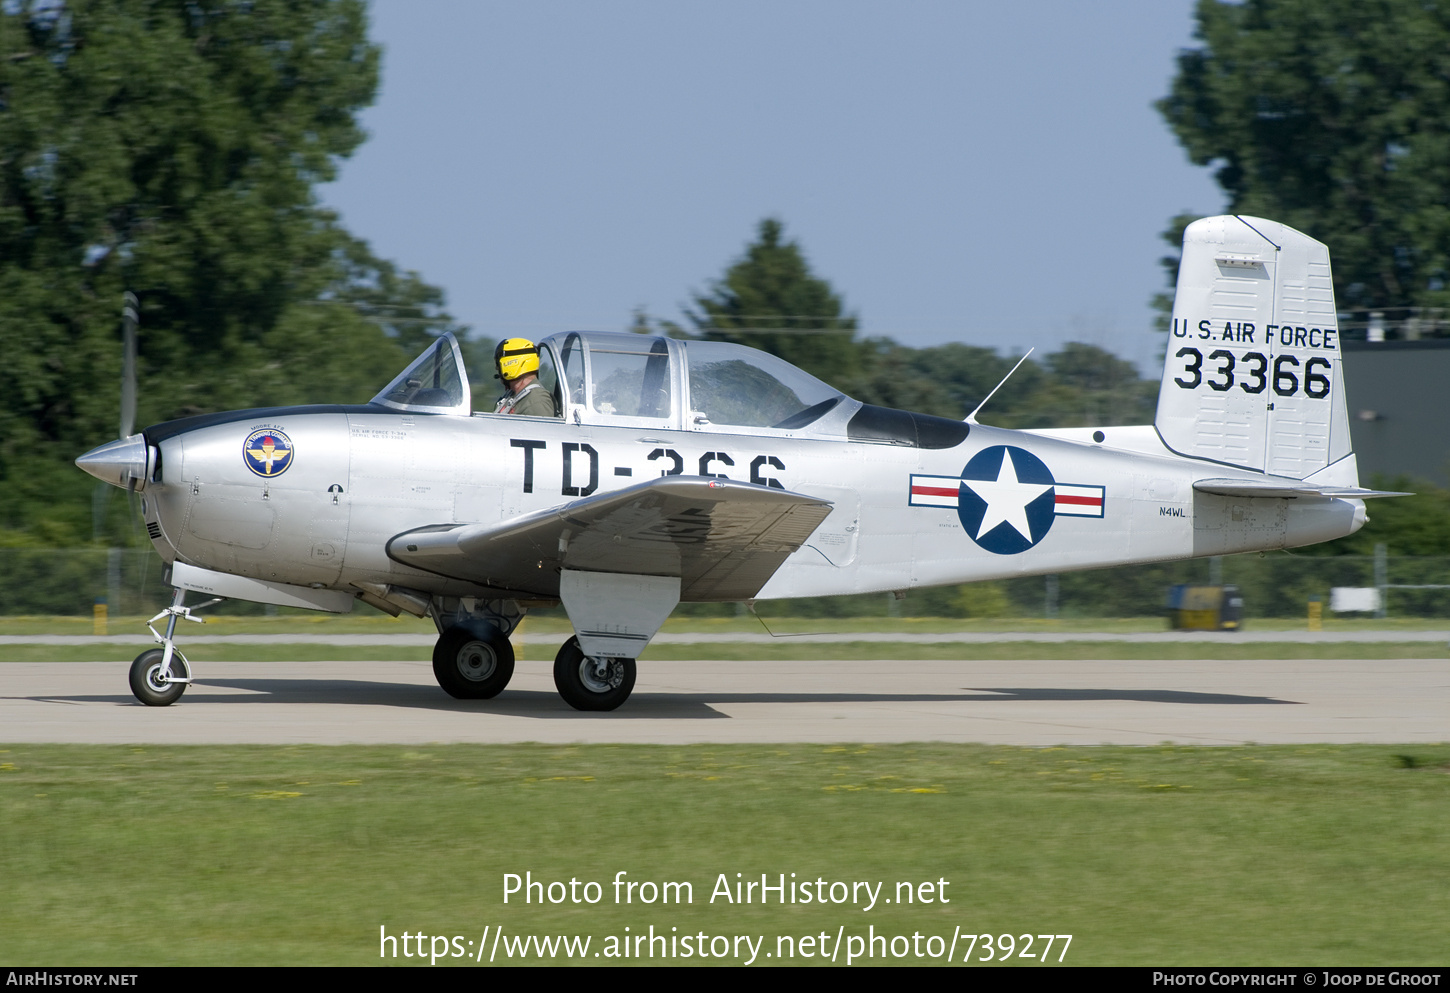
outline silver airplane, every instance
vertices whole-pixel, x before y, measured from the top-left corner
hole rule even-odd
[[[772,355],[731,343],[603,332],[564,332],[539,341],[540,378],[561,417],[476,413],[458,342],[444,334],[367,404],[265,408],[201,415],[160,424],[87,453],[76,464],[102,480],[138,493],[145,526],[176,590],[159,643],[134,661],[129,682],[142,704],[175,703],[194,676],[173,638],[187,592],[345,613],[359,600],[382,611],[432,617],[439,632],[433,659],[438,684],[456,698],[492,698],[506,688],[515,666],[509,637],[529,608],[562,604],[576,632],[558,651],[553,674],[560,696],[577,710],[612,711],[630,696],[638,658],[677,604],[867,593],[1304,545],[1349,535],[1364,524],[1366,497],[1392,495],[1361,488],[1351,443],[1327,247],[1281,223],[1224,215],[1188,227],[1155,425],[1017,432],[961,421],[862,404]]]

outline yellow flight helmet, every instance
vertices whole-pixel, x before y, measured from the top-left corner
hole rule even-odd
[[[506,381],[512,381],[530,373],[537,373],[540,367],[538,347],[528,339],[517,337],[504,340],[495,348],[494,359],[498,372],[498,377]]]

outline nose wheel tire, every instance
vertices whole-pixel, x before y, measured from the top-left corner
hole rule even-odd
[[[133,693],[140,702],[148,706],[168,706],[180,698],[189,684],[185,682],[163,681],[161,673],[164,650],[159,648],[145,651],[136,657],[130,668],[129,681]],[[170,666],[171,674],[184,680],[190,676],[184,658],[174,651]]]
[[[444,691],[457,699],[489,699],[498,695],[507,685],[513,675],[515,660],[511,642],[495,630],[486,635],[456,625],[446,630],[436,643],[433,655],[433,668],[437,681]]]
[[[582,711],[611,711],[622,705],[632,692],[636,679],[636,661],[630,658],[586,656],[574,636],[561,647],[554,664],[554,681],[560,696],[574,709]]]

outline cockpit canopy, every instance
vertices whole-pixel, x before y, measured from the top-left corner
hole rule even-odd
[[[796,434],[926,448],[951,448],[966,438],[970,428],[964,422],[861,404],[775,355],[733,343],[614,332],[562,332],[539,340],[538,385],[553,395],[558,416],[569,423],[746,434]],[[472,413],[471,394],[460,348],[452,334],[444,334],[371,401],[398,410],[466,416]]]
[[[847,398],[837,390],[775,356],[737,344],[711,341],[682,341],[664,337],[608,332],[565,332],[541,340],[539,383],[554,394],[560,416],[577,423],[639,424],[673,428],[705,429],[714,426],[795,430],[809,425]],[[378,405],[424,413],[471,414],[471,395],[459,345],[452,334],[444,334],[371,401]]]

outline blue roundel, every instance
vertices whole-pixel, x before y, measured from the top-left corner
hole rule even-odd
[[[261,429],[250,434],[244,444],[243,460],[249,469],[257,475],[267,477],[278,476],[289,468],[293,455],[293,445],[287,435],[274,429]]]
[[[967,532],[979,546],[995,554],[1017,554],[1033,547],[1045,537],[1055,518],[1055,480],[1047,466],[1031,452],[1015,446],[993,446],[983,450],[973,457],[962,471],[958,505],[959,518]]]

